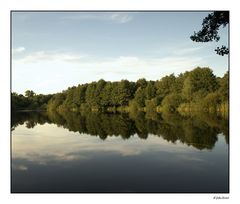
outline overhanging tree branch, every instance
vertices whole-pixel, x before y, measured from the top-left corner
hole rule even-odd
[[[225,27],[229,22],[229,12],[227,11],[216,11],[212,13],[211,13],[206,17],[203,19],[202,28],[200,31],[196,32],[191,36],[190,37],[191,40],[197,42],[207,42],[214,41],[218,42],[220,38],[219,34],[218,33],[220,26],[221,26]],[[217,54],[222,55],[222,56],[229,53],[229,49],[225,46],[220,47],[222,48],[217,47],[215,50]]]

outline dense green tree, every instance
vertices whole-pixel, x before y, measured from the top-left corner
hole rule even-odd
[[[61,105],[62,105],[66,97],[65,94],[61,93],[58,93],[56,94],[49,100],[48,105],[48,109],[51,110],[55,110]]]
[[[68,88],[68,89],[65,93],[66,96],[63,103],[61,105],[65,108],[71,110],[76,110],[77,106],[78,105],[74,103],[74,93],[76,89],[76,87],[70,87],[72,88]]]
[[[136,82],[136,88],[140,88],[138,87],[145,88],[147,86],[147,82],[145,78],[140,78],[142,79],[138,79]]]
[[[26,96],[24,96],[21,94],[18,95],[17,93],[13,92],[11,95],[11,103],[12,109],[13,111],[24,110],[31,110],[42,109],[46,110],[48,101],[49,101],[52,96],[51,94],[44,95],[42,94],[37,95],[32,91],[26,91]]]
[[[86,104],[87,104],[91,107],[97,107],[97,104],[95,100],[95,94],[96,86],[96,82],[91,82],[93,83],[88,84],[86,91],[85,100],[86,98]]]
[[[32,90],[29,90],[25,91],[25,96],[27,97],[31,97],[35,96],[35,94]]]
[[[85,94],[87,86],[88,85],[79,85],[75,90],[73,93],[73,103],[77,105],[79,108],[81,105],[81,104],[85,103]]]
[[[152,100],[147,100],[145,101],[146,111],[147,117],[150,118],[156,117],[155,113],[156,115],[157,106],[156,99],[150,99]]]
[[[94,96],[95,102],[98,106],[102,106],[102,93],[106,84],[106,83],[107,82],[102,79],[97,82],[95,91]]]
[[[218,107],[221,103],[221,99],[219,94],[217,93],[219,92],[211,92],[213,93],[209,93],[206,97],[202,99],[201,106],[203,111],[212,112],[216,112]]]
[[[144,107],[145,105],[145,100],[146,98],[144,89],[141,87],[139,87],[135,93],[134,98],[134,100],[139,107]]]
[[[113,94],[112,96],[113,92],[113,86],[111,82],[107,82],[101,94],[102,102],[101,100],[101,105],[104,107],[110,107],[114,106],[113,99],[112,101]]]
[[[175,92],[177,92],[176,83],[176,77],[173,75],[175,74],[171,74],[171,75],[163,77],[160,81],[156,81],[155,85],[156,87],[156,94],[159,100],[159,103],[161,103],[161,102],[164,98],[166,96],[170,93]]]
[[[222,101],[225,102],[223,101],[228,101],[229,93],[229,72],[228,72],[223,76],[224,77],[220,79],[220,84],[219,93],[221,96]]]
[[[199,68],[196,68],[190,72],[189,73],[184,82],[183,88],[182,91],[183,96],[189,101],[192,101],[194,97],[194,93],[200,91],[206,95],[207,93],[215,91],[218,87],[218,85],[216,77],[212,72],[212,70],[208,68],[203,68],[197,67]]]
[[[134,88],[131,83],[127,80],[121,80],[119,84],[118,85],[118,89],[117,100],[119,105],[121,106],[128,105],[128,103],[133,97],[134,92]]]
[[[171,112],[175,112],[180,104],[183,103],[183,100],[181,95],[176,93],[172,93],[168,95],[163,99],[162,104],[163,111]]]
[[[154,83],[155,82],[151,81],[149,82],[148,82],[146,87],[145,90],[145,95],[147,100],[149,100],[155,97],[156,95],[156,86],[155,88]]]

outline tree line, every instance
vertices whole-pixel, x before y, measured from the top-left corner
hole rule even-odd
[[[50,95],[37,95],[31,91],[27,91],[25,96],[14,93],[12,95],[12,109],[15,110],[32,108],[33,109],[47,109],[50,111],[65,111],[78,112],[82,110],[86,110],[98,112],[131,112],[142,111],[149,112],[153,111],[160,112],[173,112],[188,113],[200,111],[211,112],[228,113],[229,73],[228,70],[223,77],[216,77],[211,69],[206,67],[202,68],[198,67],[191,71],[187,71],[176,76],[174,74],[168,75],[156,81],[148,81],[143,78],[133,82],[127,80],[123,80],[115,82],[106,81],[102,79],[96,82],[81,84],[77,86],[70,87],[62,92]]]
[[[27,110],[46,110],[48,105],[49,100],[52,98],[53,94],[44,95],[42,94],[37,94],[30,90],[25,91],[25,95],[19,94],[18,94],[15,92],[14,91],[11,95],[11,107],[12,111]]]

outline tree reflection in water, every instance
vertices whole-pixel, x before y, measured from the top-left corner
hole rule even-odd
[[[93,136],[97,136],[103,140],[104,140],[108,137],[116,136],[120,136],[124,139],[127,139],[136,134],[140,137],[138,138],[147,139],[149,134],[155,135],[173,143],[179,141],[188,145],[190,145],[198,149],[212,149],[216,143],[218,134],[221,133],[225,136],[226,143],[228,144],[229,139],[228,122],[228,118],[222,118],[216,115],[209,115],[200,113],[190,117],[184,117],[177,114],[166,113],[160,114],[154,113],[150,114],[146,114],[143,112],[137,112],[134,114],[121,113],[123,114],[95,113],[80,113],[66,112],[62,113],[54,112],[20,112],[16,113],[12,113],[11,127],[13,132],[18,125],[22,125],[25,123],[27,128],[34,128],[35,125],[39,124],[52,123],[69,130],[70,131],[82,133],[86,133]]]

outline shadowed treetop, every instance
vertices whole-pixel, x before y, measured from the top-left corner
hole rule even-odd
[[[203,19],[202,28],[200,31],[194,33],[190,38],[192,41],[199,42],[219,41],[220,37],[218,33],[218,31],[220,27],[221,26],[225,27],[229,22],[229,11],[214,11],[214,12],[209,14],[208,16]],[[229,53],[229,49],[225,46],[220,47],[222,48],[217,47],[215,50],[217,53],[218,54],[223,56],[224,55]]]

